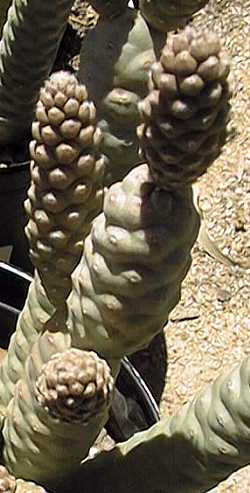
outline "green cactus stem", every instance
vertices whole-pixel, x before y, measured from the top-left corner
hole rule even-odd
[[[8,472],[4,466],[0,466],[0,489],[1,493],[47,493],[42,487],[37,485],[34,483],[25,481],[21,479],[17,479]]]
[[[64,491],[70,492],[73,484],[75,493],[89,493],[95,491],[102,491],[102,493],[137,493],[141,491],[145,493],[205,493],[229,476],[233,472],[249,463],[250,459],[249,441],[250,437],[250,358],[247,358],[230,373],[219,376],[215,382],[197,395],[190,404],[185,405],[176,416],[162,420],[148,430],[137,434],[126,442],[119,444],[110,452],[101,454],[94,459],[83,464],[78,477],[74,476],[73,483],[69,482]]]
[[[139,0],[139,6],[142,14],[151,26],[158,30],[165,32],[171,31],[184,26],[191,17],[196,12],[207,4],[209,0]]]
[[[154,176],[160,186],[171,188],[182,187],[184,183],[191,184],[203,173],[218,155],[224,142],[225,130],[229,107],[228,101],[229,93],[227,77],[229,73],[229,62],[227,54],[221,48],[220,42],[216,34],[207,32],[201,33],[187,27],[182,33],[170,36],[163,50],[159,61],[153,65],[150,76],[150,93],[139,105],[141,117],[145,122],[138,129],[138,136],[146,159]]]
[[[45,0],[41,1],[33,0],[14,0],[8,14],[8,20],[4,27],[0,47],[0,145],[17,140],[21,141],[24,135],[28,133],[34,115],[35,105],[41,85],[49,73],[53,64],[62,35],[64,31],[73,0]]]
[[[16,330],[11,339],[7,353],[0,366],[0,411],[4,414],[7,406],[14,394],[15,389],[15,385],[22,376],[26,359],[35,341],[55,312],[54,306],[50,303],[42,285],[41,281],[37,272],[35,272],[34,280],[31,283],[25,305],[18,319]],[[56,321],[52,320],[52,324],[56,327]]]
[[[105,183],[109,184],[121,179],[125,176],[128,171],[141,161],[138,155],[139,146],[136,136],[136,127],[140,121],[137,106],[140,99],[146,96],[148,91],[147,85],[149,68],[159,55],[164,44],[166,35],[155,31],[153,37],[148,25],[139,12],[128,8],[123,14],[113,19],[100,18],[96,27],[89,32],[82,45],[79,73],[79,80],[86,85],[90,99],[94,101],[97,111],[98,124],[103,132],[102,152],[108,157],[108,162]]]
[[[0,20],[0,36],[1,38],[2,30],[2,29],[6,20],[8,10],[11,3],[11,0],[1,0]]]
[[[119,15],[127,8],[128,0],[90,0],[89,4],[90,3],[99,15],[111,18]]]
[[[101,210],[103,194],[104,157],[100,154],[99,149],[102,136],[95,122],[95,109],[92,102],[88,101],[85,87],[78,83],[74,75],[64,72],[59,72],[52,75],[41,90],[40,97],[36,110],[36,118],[32,125],[33,140],[30,145],[31,159],[31,186],[28,192],[28,198],[25,205],[30,220],[26,228],[26,233],[29,239],[31,260],[38,271],[49,299],[55,306],[62,305],[71,290],[71,275],[81,256],[85,237],[89,232],[91,220]]]
[[[100,358],[93,352],[87,352],[72,348],[69,335],[65,333],[45,331],[36,341],[26,362],[24,377],[17,382],[15,389],[15,394],[8,407],[2,432],[4,437],[3,458],[3,463],[12,474],[23,479],[33,480],[43,485],[49,489],[54,488],[57,482],[61,481],[73,471],[78,469],[81,462],[87,455],[90,448],[108,418],[108,411],[111,401],[113,390],[113,380],[110,369],[105,361]]]
[[[199,219],[192,202],[192,191],[190,187],[174,193],[162,190],[155,184],[148,167],[145,163],[131,171],[123,181],[111,186],[105,197],[103,211],[93,222],[91,232],[85,241],[84,254],[72,277],[73,290],[67,301],[68,311],[68,328],[72,336],[73,346],[94,350],[107,359],[120,358],[146,346],[156,333],[160,331],[166,322],[169,313],[179,300],[181,284],[190,266],[190,251],[198,233]]]

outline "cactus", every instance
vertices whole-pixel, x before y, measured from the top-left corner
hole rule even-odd
[[[162,1],[154,0],[147,0],[140,3],[140,10],[136,11],[129,8],[121,10],[120,15],[113,18],[101,16],[95,28],[88,33],[82,45],[79,78],[86,86],[90,97],[96,105],[98,123],[103,133],[102,151],[108,158],[105,181],[107,185],[122,179],[130,169],[143,161],[138,154],[139,150],[139,143],[135,133],[140,120],[138,109],[138,104],[147,94],[147,87],[148,73],[152,63],[158,60],[166,39],[167,32],[183,25],[191,16],[195,12],[207,3],[207,0]],[[114,1],[106,2],[100,0],[99,5],[103,6],[107,4],[116,5]]]
[[[181,23],[205,2],[183,0],[181,17],[176,8],[177,4],[145,2],[140,3],[141,14],[126,8],[126,2],[95,2],[101,13],[98,28],[94,35],[104,46],[103,52],[95,45],[100,62],[108,44],[115,39],[110,26],[116,27],[117,45],[111,47],[109,64],[103,56],[104,73],[88,72],[94,51],[87,52],[89,40],[84,48],[86,67],[80,69],[78,82],[75,76],[61,72],[51,76],[41,89],[39,102],[34,109],[38,81],[35,76],[31,98],[27,104],[27,126],[34,112],[33,139],[31,146],[31,185],[26,203],[29,221],[26,229],[35,270],[34,278],[6,355],[0,364],[0,407],[1,447],[0,490],[8,492],[72,492],[134,493],[138,492],[203,493],[249,461],[249,398],[250,360],[245,360],[228,375],[222,376],[177,413],[92,460],[88,460],[89,450],[107,420],[115,381],[122,357],[146,346],[165,324],[169,313],[179,300],[182,282],[190,266],[192,247],[199,231],[199,218],[193,203],[192,185],[214,160],[222,145],[228,110],[228,61],[215,34],[197,33],[188,27],[180,34],[170,36],[165,44],[165,31],[173,21]],[[109,132],[133,121],[130,144],[132,152],[120,160],[121,148]],[[108,149],[108,141],[115,150],[115,169],[108,168],[106,182],[114,182],[108,189],[104,188],[105,160],[100,151]],[[17,129],[25,130],[18,116],[12,125],[5,116],[2,120],[3,141],[13,138]],[[22,21],[30,33],[30,14],[41,5],[29,0],[30,10],[24,8]],[[4,43],[12,38],[8,26],[19,1],[14,0],[12,13],[4,31]],[[58,25],[62,26],[69,3],[55,4],[62,17]],[[91,95],[97,88],[96,99],[98,127]],[[4,89],[0,87],[0,111],[4,106]],[[11,61],[15,51],[7,49]],[[135,127],[138,123],[138,140],[135,139]],[[165,29],[157,26],[161,18]],[[81,83],[87,73],[86,87]],[[13,46],[20,42],[16,36]]]

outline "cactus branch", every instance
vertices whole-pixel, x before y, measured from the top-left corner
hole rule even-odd
[[[89,353],[72,348],[69,335],[62,332],[53,332],[45,331],[36,341],[26,362],[24,375],[16,385],[14,396],[7,409],[6,419],[3,428],[4,445],[3,450],[3,461],[8,470],[17,477],[37,481],[50,489],[72,471],[78,469],[82,459],[86,457],[91,446],[108,418],[108,409],[111,403],[113,380],[107,363],[92,352]]]
[[[215,382],[197,395],[190,404],[185,405],[176,416],[161,421],[148,430],[137,434],[126,442],[117,445],[111,452],[103,453],[92,461],[88,461],[83,464],[76,486],[76,477],[74,477],[74,491],[87,493],[100,490],[104,493],[136,493],[140,491],[147,493],[157,492],[176,493],[205,493],[238,469],[248,464],[250,460],[249,442],[250,438],[250,361],[248,357],[231,372],[225,375],[221,375]],[[65,491],[70,491],[70,483]]]
[[[49,74],[53,64],[61,38],[65,29],[69,13],[74,0],[45,0],[41,1],[33,0],[14,0],[8,14],[8,20],[4,27],[0,47],[0,144],[3,145],[21,138],[29,131],[34,113],[39,91],[42,83]]]
[[[84,238],[89,231],[91,221],[101,208],[102,204],[103,192],[104,159],[98,151],[102,136],[95,123],[95,109],[92,103],[88,101],[85,87],[77,82],[75,76],[66,72],[59,72],[52,75],[41,90],[40,97],[36,111],[36,118],[32,125],[33,139],[30,146],[31,156],[31,185],[26,203],[26,209],[30,219],[26,231],[30,245],[30,253],[33,264],[37,268],[47,294],[52,303],[56,306],[63,304],[71,289],[71,275],[81,256],[83,247]]]

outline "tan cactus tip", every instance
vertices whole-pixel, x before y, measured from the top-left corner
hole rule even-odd
[[[227,79],[229,72],[229,58],[221,47],[220,42],[216,34],[208,32],[199,33],[187,26],[183,32],[169,37],[163,50],[159,61],[152,66],[149,83],[150,94],[140,103],[139,108],[141,118],[144,123],[138,128],[138,135],[144,155],[158,184],[166,188],[174,188],[190,184],[206,171],[208,167],[218,155],[225,139],[225,131],[229,109],[229,92]]]
[[[16,480],[14,476],[10,475],[8,471],[4,466],[0,465],[0,493],[12,493],[15,491],[16,487]]]
[[[87,424],[92,418],[106,410],[110,406],[113,390],[113,379],[108,364],[95,353],[72,348],[62,353],[56,353],[43,367],[41,373],[36,382],[36,398],[41,407],[50,415],[54,418],[67,423],[76,423]]]

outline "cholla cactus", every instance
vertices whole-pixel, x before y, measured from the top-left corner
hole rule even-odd
[[[181,285],[191,263],[190,252],[199,231],[199,218],[192,201],[192,184],[209,166],[220,149],[228,107],[227,75],[228,64],[216,36],[208,34],[199,35],[187,28],[181,35],[171,37],[151,71],[148,96],[146,96],[146,74],[163,42],[164,33],[158,32],[153,39],[145,18],[151,19],[152,4],[141,1],[142,15],[127,10],[109,20],[119,27],[126,18],[125,30],[129,31],[125,60],[131,56],[131,43],[136,55],[130,67],[124,67],[116,52],[111,62],[118,61],[107,85],[101,85],[96,101],[108,111],[118,101],[134,102],[127,110],[112,113],[115,128],[118,118],[134,115],[137,123],[141,120],[138,132],[143,163],[126,174],[125,170],[136,163],[131,159],[121,173],[127,175],[104,192],[102,180],[104,163],[100,152],[101,134],[95,123],[95,109],[88,99],[87,90],[70,75],[60,73],[51,77],[41,91],[33,131],[31,175],[32,179],[27,206],[30,219],[27,230],[36,273],[6,357],[0,367],[0,418],[2,433],[2,465],[0,472],[0,488],[4,491],[44,491],[43,486],[52,493],[82,492],[127,493],[165,491],[169,493],[203,493],[239,467],[249,462],[249,360],[244,361],[231,375],[222,376],[175,416],[160,423],[91,461],[86,460],[89,449],[107,420],[116,376],[123,356],[145,346],[166,322],[169,312],[179,300]],[[142,39],[146,39],[149,52],[143,55],[143,71],[136,77]],[[183,4],[184,16],[191,14],[202,3],[187,1]],[[123,79],[130,88],[127,94],[116,90]],[[143,80],[146,97],[137,110]],[[147,468],[147,476],[140,474],[139,467]],[[159,12],[164,20],[165,2]],[[96,215],[104,196],[102,211]],[[117,84],[115,91],[111,88],[114,80]],[[25,481],[39,482],[42,487]],[[118,51],[123,44],[118,40]]]

